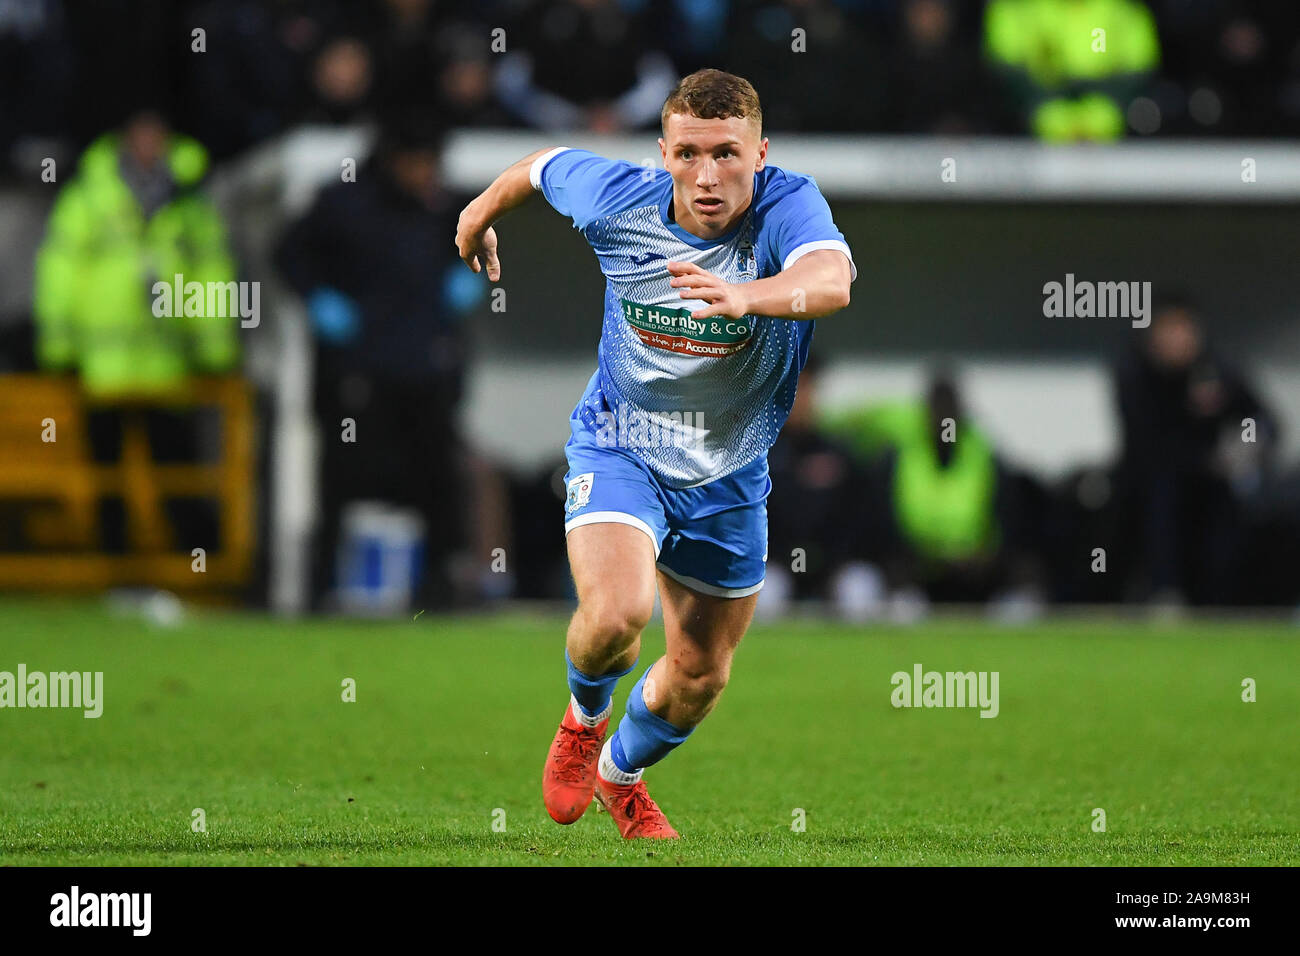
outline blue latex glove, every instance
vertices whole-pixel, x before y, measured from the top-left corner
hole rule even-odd
[[[459,319],[463,314],[472,310],[486,297],[489,288],[484,273],[476,274],[468,270],[461,261],[457,260],[445,270],[443,278],[443,295],[444,303],[455,319]]]
[[[336,345],[344,345],[358,337],[360,330],[360,311],[356,302],[350,297],[331,287],[318,287],[309,294],[306,304],[311,322],[316,335],[325,342]]]

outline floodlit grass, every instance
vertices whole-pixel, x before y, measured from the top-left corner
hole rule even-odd
[[[640,864],[1295,865],[1300,857],[1300,631],[1288,624],[1063,622],[1008,628],[980,621],[936,621],[913,627],[857,627],[805,622],[755,626],[740,648],[730,685],[716,711],[676,753],[646,773],[650,791],[685,838],[675,842],[622,842],[609,818],[592,810],[571,828],[551,823],[540,801],[541,764],[566,701],[562,619],[511,616],[391,622],[285,621],[245,614],[198,612],[178,627],[161,630],[82,601],[0,603],[0,671],[103,671],[104,711],[98,720],[70,710],[0,709],[0,865]],[[1000,716],[983,720],[975,709],[894,709],[890,676],[918,664],[931,671],[999,671]],[[662,627],[647,634],[640,671],[663,651]],[[1242,679],[1256,679],[1258,701],[1242,702]],[[356,680],[356,703],[341,700],[344,678]],[[191,830],[194,808],[205,811],[206,833]],[[1106,811],[1106,832],[1093,832],[1094,807]],[[615,715],[634,679],[620,684]],[[804,833],[791,828],[799,810],[807,820]]]

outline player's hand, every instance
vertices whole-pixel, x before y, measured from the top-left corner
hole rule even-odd
[[[467,215],[469,207],[460,214],[455,242],[461,259],[475,273],[482,272],[485,265],[489,280],[495,282],[499,280],[501,271],[497,250],[497,237],[493,227],[489,225],[485,229],[478,225],[475,218]]]
[[[681,298],[702,300],[710,304],[704,308],[691,312],[691,318],[698,319],[716,317],[739,319],[748,313],[748,300],[744,283],[729,283],[692,262],[667,262],[667,269],[673,277],[670,281],[670,286],[681,289]]]

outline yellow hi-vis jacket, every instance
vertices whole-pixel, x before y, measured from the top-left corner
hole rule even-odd
[[[829,430],[848,442],[860,457],[869,459],[890,448],[897,454],[891,494],[894,517],[904,539],[921,557],[940,562],[971,559],[984,555],[997,548],[1001,534],[995,511],[997,484],[996,462],[989,440],[968,421],[955,427],[952,459],[945,468],[938,459],[932,425],[925,402],[889,402],[834,414],[824,423]]]
[[[210,202],[195,190],[207,167],[207,153],[198,142],[182,136],[170,137],[166,158],[176,189],[169,201],[148,219],[119,172],[120,138],[110,133],[95,141],[83,154],[76,175],[61,191],[48,222],[46,237],[37,257],[34,299],[37,359],[44,369],[79,371],[86,393],[101,398],[165,394],[177,390],[192,371],[221,372],[237,364],[239,315],[212,315],[206,314],[185,316],[184,302],[167,301],[156,309],[155,282],[173,286],[179,274],[185,283],[233,283],[236,277],[222,222]],[[230,312],[225,305],[211,311]]]
[[[1146,6],[1136,0],[992,0],[985,12],[985,53],[994,64],[1022,79],[1020,95],[1029,99],[1029,122],[1035,135],[1047,141],[1110,141],[1124,134],[1126,103],[1115,101],[1112,81],[1141,76],[1159,67],[1160,49],[1155,21]]]

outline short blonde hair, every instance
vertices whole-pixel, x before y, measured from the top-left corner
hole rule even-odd
[[[751,119],[761,135],[762,125],[762,110],[757,92],[748,80],[730,73],[711,68],[699,70],[683,78],[665,101],[661,114],[661,127],[665,133],[668,117],[675,113],[689,115],[704,119],[736,117]]]

